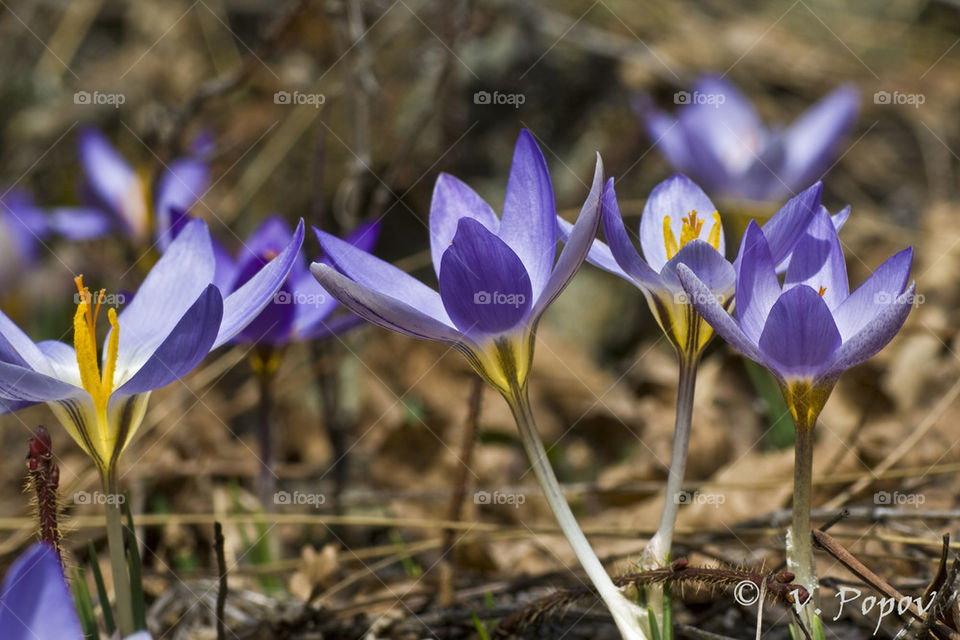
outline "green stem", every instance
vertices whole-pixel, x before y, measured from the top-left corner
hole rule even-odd
[[[525,386],[512,385],[510,391],[504,394],[516,421],[523,445],[538,481],[560,527],[602,600],[607,606],[623,638],[634,640],[645,640],[646,636],[640,626],[640,609],[625,597],[606,572],[580,528],[565,498],[547,457],[547,453],[537,430]]]
[[[135,632],[130,580],[125,549],[123,527],[122,505],[119,496],[115,474],[109,473],[103,480],[103,486],[106,497],[105,504],[106,530],[114,587],[117,612],[117,622],[121,637],[127,636]]]
[[[799,615],[804,625],[814,634],[819,625],[814,612],[819,601],[817,592],[818,582],[812,546],[811,520],[810,516],[812,493],[813,429],[815,419],[808,424],[801,411],[797,424],[795,447],[794,490],[792,514],[792,525],[788,535],[787,556],[789,570],[795,574],[795,583],[803,585],[810,594],[810,599],[805,606],[800,607]]]

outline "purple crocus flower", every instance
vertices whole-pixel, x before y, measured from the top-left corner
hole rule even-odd
[[[321,230],[315,232],[330,264],[314,263],[311,270],[323,286],[353,312],[375,324],[414,337],[445,342],[463,352],[477,372],[502,392],[512,393],[511,385],[525,383],[533,352],[533,338],[539,318],[572,278],[589,248],[599,222],[602,163],[598,157],[592,188],[561,254],[556,258],[558,234],[552,185],[545,160],[532,135],[524,129],[516,144],[501,218],[474,190],[453,176],[441,174],[434,188],[429,220],[432,261],[439,281],[439,293],[393,266]]]
[[[74,321],[73,346],[57,341],[34,342],[0,312],[0,413],[42,402],[47,403],[64,427],[93,460],[105,478],[115,469],[116,461],[142,422],[150,392],[185,376],[212,350],[235,337],[271,300],[295,262],[304,236],[302,220],[289,242],[275,258],[227,296],[214,284],[215,260],[208,229],[202,220],[190,221],[151,270],[133,298],[119,314],[112,307],[107,311],[110,327],[100,359],[95,335],[98,312],[104,299],[103,291],[92,295],[78,276],[78,306]]]
[[[720,216],[712,202],[699,186],[682,174],[676,174],[654,187],[643,209],[639,230],[639,241],[642,257],[635,247],[625,227],[617,202],[613,179],[608,180],[603,195],[603,230],[609,245],[596,240],[586,259],[597,266],[635,284],[643,293],[661,328],[679,353],[697,357],[712,337],[712,331],[696,314],[677,276],[679,265],[687,265],[709,289],[712,297],[728,307],[732,300],[736,276],[735,266],[725,259],[725,238]],[[822,185],[818,182],[787,202],[762,228],[779,264],[786,261],[805,228],[821,206]],[[570,224],[559,218],[561,235],[567,237],[572,229]],[[838,213],[837,223],[842,224],[846,217]]]
[[[353,313],[333,314],[340,305],[335,298],[326,292],[313,276],[301,251],[294,262],[289,274],[271,301],[255,319],[233,339],[238,342],[259,344],[263,346],[280,347],[290,342],[317,339],[337,334],[359,324],[363,320]],[[277,216],[270,216],[247,239],[236,262],[225,252],[217,253],[217,280],[222,283],[221,290],[228,293],[240,288],[269,261],[282,251],[293,239],[293,231],[283,219]],[[360,227],[346,238],[346,242],[361,251],[371,251],[380,227],[376,224],[367,224]]]
[[[765,127],[747,98],[727,80],[716,76],[705,76],[698,81],[691,92],[677,92],[676,101],[682,104],[674,118],[655,108],[648,97],[641,98],[638,107],[650,137],[676,169],[688,174],[712,193],[754,200],[776,200],[792,195],[822,176],[836,156],[838,143],[853,125],[858,111],[859,95],[855,88],[848,86],[838,88],[811,107],[783,131]]]
[[[906,249],[888,259],[866,282],[853,292],[849,292],[846,269],[839,239],[828,215],[820,210],[797,243],[782,286],[777,277],[772,244],[755,222],[751,222],[741,244],[741,258],[737,283],[736,319],[712,296],[710,286],[693,270],[683,265],[678,268],[677,274],[693,305],[723,338],[743,354],[770,370],[788,397],[800,400],[818,413],[841,373],[873,356],[891,340],[903,324],[912,306],[915,283],[907,285],[912,259],[912,249]]]
[[[127,235],[140,242],[145,242],[153,231],[162,251],[174,240],[171,228],[175,211],[185,212],[203,195],[209,184],[209,166],[203,161],[194,157],[179,158],[172,161],[152,187],[148,180],[131,166],[99,131],[89,128],[82,131],[79,140],[79,154],[93,198]]]
[[[12,640],[82,640],[84,637],[71,593],[68,588],[60,562],[54,549],[46,543],[37,542],[16,559],[5,576],[0,595],[0,638]]]

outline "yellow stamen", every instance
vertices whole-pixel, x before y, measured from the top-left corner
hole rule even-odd
[[[824,295],[827,289],[823,286],[819,286],[819,289],[818,294],[821,298]]]
[[[696,210],[691,210],[687,216],[683,218],[679,244],[672,231],[670,216],[664,216],[663,225],[664,242],[668,260],[674,257],[679,250],[691,241],[700,237],[704,222],[700,220]],[[707,241],[713,247],[719,251],[721,227],[721,220],[718,212],[714,211],[712,215],[713,223]]]
[[[111,307],[108,311],[108,319],[112,328],[104,356],[104,365],[101,373],[97,355],[96,330],[96,322],[105,291],[101,290],[96,294],[96,301],[87,287],[83,286],[82,275],[75,280],[77,285],[80,299],[74,319],[74,343],[82,386],[90,394],[99,417],[103,417],[103,424],[106,424],[106,413],[109,401],[114,385],[114,377],[118,352],[119,328],[116,311]]]

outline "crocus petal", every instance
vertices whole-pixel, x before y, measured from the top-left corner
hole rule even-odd
[[[351,233],[346,236],[345,240],[350,244],[362,251],[369,252],[373,250],[380,232],[380,225],[378,221],[373,221],[358,225]]]
[[[763,233],[755,221],[751,220],[744,235],[739,253],[742,257],[736,288],[736,311],[740,325],[746,335],[754,342],[758,342],[770,311],[780,295],[781,291],[768,245]]]
[[[629,281],[633,280],[617,263],[611,251],[609,246],[597,238],[591,246],[586,257],[586,261],[593,265]],[[558,236],[563,244],[567,243],[574,228],[573,224],[558,216],[557,220],[558,230]]]
[[[913,254],[912,248],[908,248],[889,258],[859,287],[833,311],[834,317],[841,334],[846,341],[863,329],[879,312],[887,306],[894,303],[906,287],[911,267]]]
[[[212,348],[217,348],[234,337],[255,318],[269,303],[288,275],[295,261],[299,258],[304,235],[304,223],[301,219],[290,241],[284,249],[255,275],[223,300],[223,318],[219,332]]]
[[[525,318],[532,304],[532,291],[530,278],[521,259],[506,243],[473,218],[465,217],[460,220],[452,244],[443,255],[439,277],[440,294],[447,312],[457,328],[467,335],[505,333],[519,325]]]
[[[324,262],[328,261],[339,271],[358,284],[397,301],[401,301],[448,326],[453,327],[438,293],[410,275],[382,260],[353,246],[347,242],[314,227],[319,242],[325,254]]]
[[[765,237],[775,264],[780,265],[784,262],[811,221],[813,217],[819,210],[823,187],[821,182],[817,182],[789,200],[776,214],[761,227]],[[738,255],[734,264],[737,270],[742,256]]]
[[[82,382],[80,375],[75,348],[63,342],[55,340],[49,340],[37,343],[37,347],[41,350],[47,361],[49,369],[53,376],[60,380],[81,388]]]
[[[195,368],[208,354],[219,330],[224,310],[224,305],[220,291],[211,283],[187,311],[180,317],[178,322],[140,366],[125,373],[121,379],[126,380],[114,393],[119,396],[139,394],[163,387],[184,376]],[[136,331],[136,328],[121,325],[121,336],[127,331]]]
[[[682,264],[691,270],[698,280],[710,290],[712,298],[724,303],[732,297],[736,280],[736,273],[731,264],[715,249],[705,241],[695,239],[685,245],[664,267],[660,275],[664,285],[676,294],[685,294],[677,274],[677,267]],[[683,303],[688,296],[681,299],[675,299],[675,303]]]
[[[789,184],[805,184],[820,177],[822,172],[826,171],[835,152],[839,141],[855,122],[859,105],[859,93],[853,86],[845,86],[835,90],[805,111],[787,130],[784,137],[787,154],[782,178]]]
[[[141,182],[135,171],[122,157],[100,132],[93,129],[85,129],[80,133],[79,146],[80,160],[94,194],[120,216],[131,232],[141,233],[147,224],[147,205],[143,198],[143,190]]]
[[[169,227],[171,210],[188,211],[205,192],[209,183],[210,175],[209,167],[206,163],[194,158],[183,158],[172,161],[159,180],[156,192],[154,213],[156,220],[156,225],[160,236],[164,237],[163,230]],[[173,237],[169,237],[162,246],[168,244]]]
[[[298,336],[312,335],[315,328],[323,322],[338,306],[338,301],[323,288],[308,270],[301,275],[291,281],[291,290],[294,312],[292,331],[293,335]]]
[[[848,220],[852,208],[848,205],[835,214],[830,215],[828,210],[821,204],[819,210],[830,216],[831,222],[838,233]],[[777,266],[777,274],[785,274],[788,268],[789,268],[790,256],[789,256]]]
[[[4,579],[0,601],[0,637],[7,639],[40,640],[80,640],[84,637],[72,598],[56,553],[47,543],[39,542],[33,545],[12,564]]]
[[[472,218],[480,223],[493,233],[499,233],[501,223],[492,209],[473,189],[452,175],[443,173],[437,178],[432,197],[429,220],[431,255],[436,275],[439,275],[442,256],[450,245],[456,232],[459,220],[464,217]]]
[[[104,236],[110,231],[114,223],[113,218],[107,213],[99,209],[88,207],[54,207],[49,210],[49,226],[50,230],[72,241],[81,241]]]
[[[236,272],[237,266],[231,255],[222,244],[215,239],[211,238],[212,251],[214,255],[215,263],[215,269],[213,278],[213,282],[221,291],[225,295],[231,293],[233,284],[236,280]]]
[[[135,371],[153,352],[212,281],[215,267],[209,232],[203,220],[195,219],[188,223],[151,270],[132,300],[118,316],[120,330],[117,366],[117,371]]]
[[[714,330],[718,334],[732,346],[747,357],[761,364],[766,364],[766,360],[756,344],[747,337],[733,318],[713,295],[709,287],[699,280],[690,268],[681,263],[676,268],[677,275],[688,296],[690,303],[703,318]]]
[[[601,191],[603,187],[603,163],[598,153],[592,185],[575,223],[564,241],[564,246],[553,271],[543,291],[534,304],[533,317],[537,318],[546,308],[565,288],[581,265],[584,259],[593,249],[601,215]]]
[[[914,303],[915,283],[911,283],[907,290],[870,319],[871,320],[837,350],[827,371],[822,376],[827,379],[833,379],[840,375],[843,371],[863,362],[877,353],[892,340],[903,325]]]
[[[706,240],[713,225],[712,214],[717,210],[700,187],[684,175],[678,173],[657,185],[651,193],[644,207],[640,224],[640,245],[647,263],[655,272],[659,272],[667,261],[667,256],[663,225],[665,216],[670,216],[670,225],[675,238],[679,243],[684,218],[694,210],[704,222],[699,238]],[[719,248],[721,255],[725,250],[724,235],[721,228]],[[614,240],[607,236],[616,257],[617,251],[613,246]]]
[[[20,402],[28,402],[33,403],[57,400],[72,397],[85,392],[71,384],[62,381],[50,376],[16,364],[0,362],[0,397]]]
[[[640,286],[656,289],[663,287],[659,274],[644,261],[637,252],[628,234],[617,202],[613,179],[609,179],[604,189],[602,201],[602,224],[605,236],[608,242],[611,255],[620,270],[626,274]]]
[[[785,291],[799,285],[805,285],[820,292],[829,309],[835,309],[849,294],[847,273],[842,249],[836,231],[828,214],[821,209],[816,215],[794,248],[784,284]]]
[[[545,159],[532,134],[527,130],[522,130],[516,144],[508,182],[499,233],[501,239],[519,256],[530,278],[533,295],[540,296],[553,269],[557,246],[556,211],[552,185]]]
[[[42,371],[47,371],[46,359],[36,344],[5,314],[0,310],[0,361],[26,366]]]
[[[374,324],[413,337],[446,342],[452,344],[460,342],[462,337],[453,327],[438,319],[419,310],[410,304],[356,282],[329,265],[314,262],[310,269],[321,285],[326,290],[350,310]]]
[[[681,127],[675,118],[654,107],[652,101],[648,95],[641,95],[634,103],[634,109],[643,120],[650,140],[676,169],[682,171],[689,171],[691,164],[686,138]]]
[[[841,338],[827,304],[817,291],[805,285],[799,285],[783,293],[771,309],[758,344],[776,374],[787,380],[796,379],[813,379],[828,366],[834,353],[841,344]]]

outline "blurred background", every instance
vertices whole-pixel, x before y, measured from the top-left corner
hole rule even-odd
[[[729,2],[624,1],[190,1],[7,0],[0,11],[0,186],[30,191],[40,207],[80,205],[85,197],[76,139],[85,126],[99,128],[132,166],[151,176],[207,139],[201,154],[211,167],[211,187],[191,210],[231,252],[270,213],[343,235],[365,221],[383,224],[375,253],[434,285],[426,230],[432,186],[441,171],[466,181],[500,211],[516,135],[530,128],[547,158],[560,214],[572,221],[584,200],[598,150],[634,230],[649,190],[674,172],[637,117],[637,99],[645,95],[664,111],[705,72],[721,75],[741,89],[768,125],[781,129],[838,85],[853,84],[861,94],[858,120],[839,145],[824,184],[824,203],[832,212],[853,205],[843,238],[854,287],[895,251],[913,245],[919,301],[902,334],[881,354],[844,377],[822,416],[815,459],[816,503],[832,510],[851,505],[855,514],[831,530],[857,557],[909,594],[922,591],[936,567],[941,536],[958,526],[957,323],[960,240],[957,174],[960,169],[960,3],[944,0]],[[243,346],[219,351],[183,382],[157,392],[122,472],[140,530],[146,589],[156,638],[212,638],[216,571],[211,548],[213,520],[223,521],[232,586],[228,623],[238,637],[359,637],[376,626],[376,637],[474,637],[554,587],[576,586],[575,561],[541,500],[503,401],[488,388],[477,394],[466,362],[443,347],[364,327],[318,344],[290,344],[276,378],[273,419],[279,489],[326,496],[322,505],[264,505],[256,498],[258,390]],[[534,406],[556,470],[601,556],[627,573],[657,522],[670,452],[677,371],[674,356],[635,287],[586,265],[544,319],[530,385]],[[690,489],[703,498],[681,509],[678,552],[697,562],[773,567],[780,561],[792,476],[791,433],[767,381],[717,340],[701,366],[688,473]],[[131,246],[118,234],[73,243],[54,233],[25,257],[0,238],[0,307],[37,339],[70,338],[75,274],[111,291],[134,290],[154,258],[148,248]],[[94,490],[97,474],[45,407],[0,417],[5,456],[0,462],[0,555],[9,560],[32,536],[23,486],[25,447],[36,424],[50,424],[61,467],[68,549],[85,558],[87,540],[104,545],[97,506],[77,504],[77,492]],[[735,638],[753,637],[754,608],[734,608],[730,594],[690,587],[676,613],[681,623]],[[598,608],[587,604],[522,633],[613,638]],[[717,198],[731,258],[748,217],[768,217],[781,205]],[[856,637],[876,620],[846,611],[835,637]],[[771,607],[766,638],[786,638],[787,611]],[[819,573],[841,583],[854,578],[826,557]],[[877,521],[873,507],[899,506],[905,515]],[[318,259],[319,247],[308,233],[304,256]],[[463,520],[454,534],[442,534],[444,520]],[[498,504],[479,493],[512,497]]]

